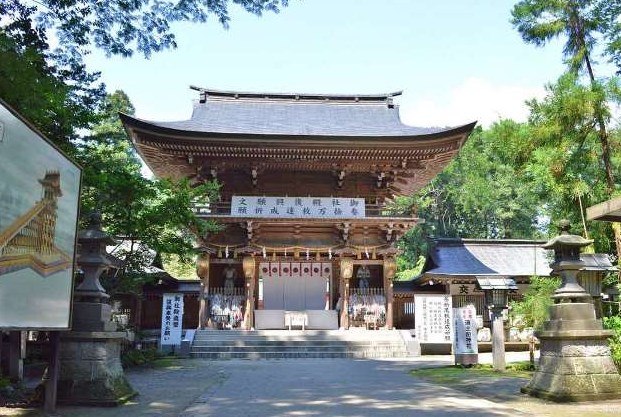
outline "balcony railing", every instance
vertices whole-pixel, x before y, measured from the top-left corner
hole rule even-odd
[[[215,203],[195,203],[192,207],[193,212],[197,215],[206,217],[231,216],[231,202],[217,202]],[[365,204],[365,213],[367,218],[380,217],[391,217],[412,218],[414,217],[411,212],[392,210],[383,205],[371,204]]]

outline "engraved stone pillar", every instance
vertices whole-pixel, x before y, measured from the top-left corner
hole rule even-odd
[[[393,329],[393,301],[394,296],[393,291],[393,280],[395,276],[396,270],[396,263],[394,257],[389,257],[384,259],[383,268],[383,273],[384,283],[386,302],[386,329]]]
[[[561,224],[561,233],[542,247],[555,250],[555,258],[551,266],[555,274],[561,275],[562,285],[553,296],[555,303],[550,310],[550,319],[544,323],[544,329],[535,333],[540,340],[541,351],[538,369],[529,383],[522,391],[533,396],[559,401],[586,401],[616,398],[621,398],[621,378],[612,360],[607,340],[612,335],[611,331],[603,330],[601,321],[596,318],[594,307],[590,301],[590,297],[578,283],[577,276],[583,265],[579,255],[582,247],[589,245],[592,241],[586,240],[579,236],[569,234],[569,223],[564,220]]]
[[[350,293],[349,290],[350,280],[353,275],[353,260],[349,258],[342,258],[340,262],[340,267],[341,287],[343,288],[342,297],[342,303],[340,316],[341,322],[340,327],[345,329],[349,329],[349,318],[348,314],[349,306],[349,297]]]
[[[210,308],[208,300],[209,288],[210,255],[206,253],[202,253],[198,255],[196,271],[201,281],[199,297],[199,307],[198,328],[203,330],[206,326],[209,318],[209,308]]]
[[[250,330],[254,328],[254,317],[255,295],[254,297],[255,287],[256,265],[254,256],[245,256],[242,261],[242,265],[244,273],[246,286],[246,293],[247,297],[244,318],[245,329]]]

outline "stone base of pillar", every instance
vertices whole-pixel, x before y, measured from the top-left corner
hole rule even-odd
[[[58,403],[65,404],[100,406],[116,406],[137,395],[125,378],[120,359],[120,349],[121,341],[126,336],[124,332],[71,332],[61,335],[60,354],[60,368],[58,384]]]
[[[551,320],[545,323],[544,330],[535,334],[540,340],[540,356],[538,368],[528,385],[522,388],[522,392],[537,397],[562,402],[603,400],[621,398],[621,376],[613,362],[607,340],[612,332],[602,329],[600,320],[596,320],[592,304],[588,303],[568,303],[551,306]]]

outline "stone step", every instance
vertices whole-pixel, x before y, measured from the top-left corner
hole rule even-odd
[[[212,345],[208,346],[193,346],[193,352],[214,352],[218,351],[227,352],[231,352],[235,351],[242,352],[247,351],[265,352],[272,351],[298,351],[302,352],[319,351],[371,351],[375,352],[386,351],[402,351],[403,346],[395,345],[390,345],[372,346],[374,345],[352,347],[348,345],[329,345],[315,346],[311,345],[303,346],[274,346],[270,345],[258,346],[229,346],[223,345],[215,346]]]
[[[305,358],[321,359],[322,358],[348,358],[363,359],[386,358],[397,358],[407,356],[403,353],[399,352],[395,352],[391,355],[385,352],[378,353],[374,352],[355,351],[329,352],[322,351],[316,352],[292,352],[273,351],[269,352],[192,352],[192,357],[213,360],[242,359],[282,359]]]
[[[407,348],[398,331],[380,330],[376,331],[302,330],[265,330],[255,331],[233,330],[208,330],[196,331],[192,346],[191,355],[197,358],[203,358],[215,360],[226,359],[275,359],[298,358],[374,358],[407,357]]]
[[[305,346],[309,345],[322,346],[338,345],[353,346],[368,346],[401,345],[402,341],[353,341],[331,340],[316,340],[312,341],[306,340],[262,340],[258,339],[254,340],[194,340],[193,346],[204,346],[208,345],[217,346],[225,346],[229,345],[238,346]]]
[[[237,331],[224,330],[220,331],[196,331],[195,340],[210,339],[259,339],[282,340],[300,339],[307,340],[327,339],[332,340],[401,340],[400,335],[396,332],[377,332],[369,331],[368,334],[361,334],[358,332],[349,333],[345,332],[325,333],[309,332],[293,332],[282,331],[278,333],[267,333],[251,331]]]

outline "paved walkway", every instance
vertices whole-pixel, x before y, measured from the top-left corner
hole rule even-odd
[[[418,367],[440,366],[452,364],[452,356],[426,356],[404,360],[364,360],[330,359],[208,361],[191,359],[174,361],[172,366],[161,368],[137,368],[126,373],[133,387],[141,393],[134,401],[116,408],[59,407],[57,415],[64,417],[228,417],[236,416],[261,417],[310,417],[319,416],[366,417],[413,416],[430,417],[449,416],[453,417],[548,416],[576,417],[587,416],[598,417],[621,416],[621,401],[578,404],[551,404],[519,394],[519,388],[525,381],[513,378],[482,379],[480,383],[457,390],[426,382],[407,374],[408,370]],[[0,416],[43,416],[43,412],[0,408]],[[508,352],[508,361],[521,360],[524,355]],[[491,361],[485,353],[479,356],[482,362]]]

